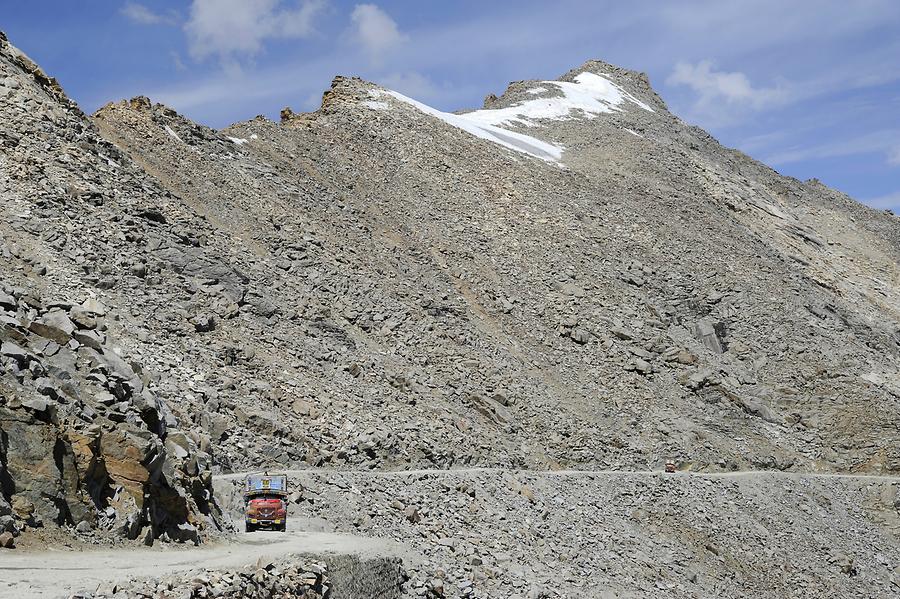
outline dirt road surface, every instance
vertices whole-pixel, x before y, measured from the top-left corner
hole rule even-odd
[[[194,548],[183,547],[82,551],[51,550],[36,552],[4,552],[0,558],[0,599],[50,599],[67,596],[77,591],[95,591],[99,585],[136,578],[160,577],[199,568],[220,569],[236,569],[255,562],[261,557],[277,557],[293,553],[316,553],[351,554],[363,557],[394,556],[407,560],[416,558],[407,547],[389,540],[322,532],[290,531],[286,533],[268,532],[240,533],[231,541]]]
[[[241,533],[221,542],[195,547],[157,545],[151,548],[20,551],[0,552],[0,599],[21,599],[65,597],[76,591],[95,591],[98,586],[135,578],[161,577],[195,569],[236,569],[255,562],[262,557],[276,557],[294,553],[321,554],[350,554],[362,557],[399,556],[407,565],[422,558],[411,546],[387,539],[357,536],[322,531],[320,523],[292,517],[288,533],[267,532]],[[653,471],[562,471],[515,471],[529,476],[552,477],[602,476],[607,478],[642,476],[652,477],[733,478],[753,479],[771,477],[794,479],[813,478],[846,478],[897,481],[897,477],[846,474],[749,471],[714,473],[681,472],[670,474]],[[216,476],[216,493],[220,504],[238,518],[240,508],[240,483],[246,473]],[[361,472],[364,476],[391,478],[420,475],[447,476],[484,472],[512,472],[494,468],[472,468],[455,470],[424,470]],[[323,469],[287,471],[289,477],[300,480],[306,475],[335,473],[339,471]]]

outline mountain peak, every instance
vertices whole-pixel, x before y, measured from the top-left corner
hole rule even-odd
[[[617,84],[656,108],[663,111],[668,111],[668,107],[653,87],[646,73],[629,69],[612,64],[599,59],[589,59],[581,65],[567,72],[558,78],[559,81],[572,81],[580,74],[586,72],[606,76]]]
[[[384,99],[398,100],[467,133],[516,151],[549,161],[560,161],[564,148],[551,132],[539,133],[549,125],[572,120],[593,120],[599,116],[636,110],[652,113],[665,106],[650,88],[645,76],[621,69],[617,69],[599,61],[589,61],[581,72],[571,71],[558,80],[541,81],[537,80],[512,82],[501,97],[488,97],[483,109],[451,113],[443,112],[392,90],[356,88],[350,93],[344,93],[339,96],[374,110],[388,110],[391,106]],[[639,88],[656,109],[625,87]],[[342,87],[339,80],[332,89]]]

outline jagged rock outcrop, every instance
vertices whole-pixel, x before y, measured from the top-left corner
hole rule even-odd
[[[145,228],[158,227],[147,202],[164,190],[150,191],[137,168],[127,173],[110,171],[120,153],[101,137],[54,81],[2,37],[0,43],[0,95],[2,99],[2,170],[0,174],[0,410],[0,493],[13,521],[4,528],[38,530],[55,525],[95,536],[193,541],[221,526],[211,492],[211,462],[208,438],[195,432],[185,434],[166,401],[151,389],[152,382],[138,355],[128,349],[138,338],[128,339],[119,323],[131,313],[106,305],[99,297],[112,288],[129,286],[120,276],[145,281],[150,274],[139,253],[113,246],[145,240]],[[169,264],[197,269],[200,262],[183,257],[198,250],[174,248],[184,242],[162,235],[156,243],[169,249]]]

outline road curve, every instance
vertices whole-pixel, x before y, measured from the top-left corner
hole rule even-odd
[[[85,550],[16,551],[4,552],[0,561],[0,596],[19,599],[49,599],[68,596],[78,591],[94,591],[101,585],[137,578],[160,577],[202,568],[215,569],[236,569],[255,562],[261,557],[274,558],[294,553],[314,553],[351,554],[363,557],[394,556],[407,560],[415,557],[407,547],[391,540],[323,532],[290,531],[286,533],[268,532],[242,533],[227,542],[204,545],[198,548],[183,547]]]
[[[64,597],[78,591],[95,591],[99,585],[136,578],[159,577],[196,569],[235,569],[254,562],[261,557],[274,557],[292,553],[332,553],[371,556],[396,556],[408,563],[420,559],[420,555],[410,547],[392,540],[333,533],[292,530],[287,533],[258,532],[237,534],[226,540],[197,547],[161,546],[150,548],[20,551],[3,552],[0,558],[0,596],[21,599]],[[785,478],[790,480],[809,479],[856,479],[861,481],[900,482],[900,476],[841,473],[809,473],[774,471],[698,472],[683,471],[674,473],[656,471],[590,470],[520,470],[486,467],[457,469],[426,469],[387,471],[353,471],[316,468],[287,471],[288,476],[351,474],[376,478],[393,478],[415,476],[454,476],[485,473],[507,473],[525,477],[628,477],[643,476],[661,479]],[[216,475],[217,489],[234,493],[237,488],[228,482],[245,477],[246,472]],[[296,527],[306,527],[302,521],[292,520]],[[221,496],[226,503],[229,497]]]

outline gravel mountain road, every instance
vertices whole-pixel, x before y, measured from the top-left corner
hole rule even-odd
[[[165,577],[197,569],[222,570],[239,568],[263,558],[275,558],[293,554],[343,554],[363,557],[400,557],[407,566],[420,562],[422,557],[412,544],[388,538],[338,533],[318,530],[330,524],[299,516],[297,506],[292,506],[291,530],[284,534],[268,532],[238,533],[226,541],[197,548],[166,546],[159,548],[131,548],[87,550],[43,550],[6,554],[0,564],[0,597],[33,598],[66,597],[76,592],[90,592],[132,579]],[[416,477],[455,478],[470,475],[514,475],[530,479],[587,478],[602,477],[614,486],[616,478],[646,477],[648,481],[669,479],[683,484],[685,479],[699,481],[719,479],[818,480],[846,479],[857,482],[899,483],[900,477],[850,474],[755,471],[717,472],[706,473],[688,472],[572,470],[542,471],[521,471],[498,468],[463,468],[450,470],[426,469],[399,471],[352,472],[366,480]],[[238,489],[246,473],[231,473],[214,477],[219,503],[235,517],[239,508],[238,495],[228,490]],[[305,469],[287,471],[290,480],[299,481],[312,476],[328,479],[329,475],[342,476],[349,472],[332,469]]]
[[[844,473],[823,473],[755,470],[745,471],[701,472],[681,471],[673,473],[667,473],[656,470],[581,470],[567,469],[542,471],[528,470],[518,470],[489,467],[474,467],[472,468],[438,469],[419,469],[388,471],[376,471],[364,473],[374,477],[378,477],[436,475],[434,476],[486,473],[501,473],[524,474],[532,476],[560,477],[579,476],[631,476],[638,475],[657,476],[665,478],[675,476],[705,478],[743,478],[768,477],[788,479],[815,478],[857,479],[862,480],[871,479],[881,481],[900,481],[900,476]],[[342,470],[323,468],[312,468],[286,471],[288,478],[312,474],[323,475],[346,472]],[[248,473],[231,473],[214,477],[216,481],[242,480]]]
[[[236,569],[256,562],[261,558],[275,559],[290,554],[350,554],[362,557],[401,557],[405,561],[414,557],[406,546],[389,540],[324,532],[309,532],[296,530],[285,533],[260,532],[239,534],[229,541],[196,548],[146,548],[75,551],[55,550],[6,554],[0,562],[0,597],[21,599],[67,597],[76,592],[95,591],[99,587],[108,588],[113,584],[136,578],[158,578],[201,568],[220,570]]]

